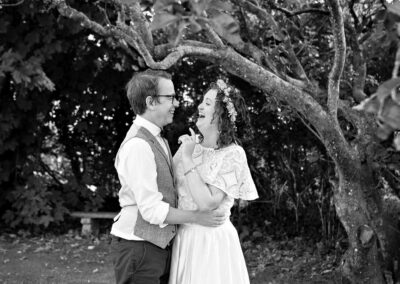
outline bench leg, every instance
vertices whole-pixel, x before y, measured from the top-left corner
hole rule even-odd
[[[81,218],[82,229],[81,232],[82,236],[89,236],[92,234],[97,234],[98,232],[98,224],[95,219],[89,218]]]

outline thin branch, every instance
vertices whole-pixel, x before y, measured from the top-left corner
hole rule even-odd
[[[152,57],[143,41],[139,35],[132,29],[125,25],[122,25],[118,27],[113,26],[105,27],[96,22],[89,19],[84,13],[80,12],[66,4],[65,0],[53,0],[53,2],[56,6],[60,14],[66,17],[80,22],[81,26],[85,27],[89,29],[102,36],[107,37],[113,38],[116,40],[116,44],[122,48],[126,51],[132,56],[137,59],[132,52],[129,52],[125,44],[127,44],[134,48],[144,59],[146,63],[149,62],[148,66],[153,63]]]
[[[295,112],[301,121],[310,131],[312,133],[322,142],[320,143],[324,143],[323,140],[317,131],[315,130],[307,123],[299,112]]]
[[[219,36],[205,19],[201,18],[199,18],[200,21],[204,21],[204,29],[206,33],[208,39],[210,40],[212,44],[215,44],[218,48],[222,48],[226,47],[225,45]],[[205,15],[205,12],[204,13]]]
[[[352,66],[354,70],[353,82],[352,87],[352,96],[354,100],[358,103],[362,101],[367,97],[364,92],[366,76],[367,72],[367,67],[364,56],[362,46],[359,42],[357,35],[356,27],[354,22],[354,26],[350,21],[346,21],[346,26],[349,33],[348,41],[351,46],[353,51],[352,62]]]
[[[9,3],[6,4],[4,3],[0,3],[0,7],[13,7],[21,5],[24,1],[25,0],[22,0],[16,3],[7,4]]]
[[[384,8],[387,9],[386,2],[385,0],[380,0],[381,3]]]
[[[98,9],[104,14],[104,18],[108,25],[111,26],[112,24],[109,19],[106,8],[100,7],[99,5]]]
[[[354,22],[355,29],[358,30],[359,24],[359,20],[356,13],[354,9],[355,1],[357,0],[351,0],[351,2],[349,4],[349,10]]]
[[[42,168],[56,183],[62,187],[65,185],[59,180],[55,174],[50,168],[47,164],[45,164],[40,158],[40,160],[39,162]]]
[[[309,81],[308,77],[305,72],[302,66],[295,53],[289,36],[286,32],[282,32],[280,28],[274,19],[271,14],[270,14],[265,10],[258,6],[257,6],[249,1],[243,0],[233,0],[238,6],[246,8],[251,13],[256,15],[260,20],[265,22],[267,26],[269,26],[277,35],[283,39],[283,42],[288,52],[289,61],[290,61],[292,65],[294,70],[293,70],[300,79],[308,83]]]
[[[326,0],[329,9],[331,13],[331,21],[335,52],[334,61],[332,68],[329,74],[328,91],[328,108],[331,114],[335,117],[337,116],[337,112],[339,96],[340,86],[340,80],[344,68],[346,49],[346,45],[344,27],[343,17],[341,8],[338,0]]]
[[[272,3],[270,3],[271,7],[272,8],[279,11],[283,12],[286,16],[291,17],[307,13],[319,13],[325,15],[329,15],[329,11],[324,10],[316,8],[309,8],[295,11],[291,11],[287,9],[280,7],[279,7]]]

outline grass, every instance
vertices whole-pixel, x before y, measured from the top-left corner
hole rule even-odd
[[[98,238],[81,238],[77,232],[70,232],[69,234],[58,236],[26,237],[9,234],[0,235],[0,283],[8,284],[15,283],[100,283],[115,283],[110,255],[109,240],[108,235],[102,235]],[[321,255],[312,243],[306,243],[300,239],[277,241],[267,237],[257,240],[248,240],[242,244],[252,284],[339,283],[338,277],[334,270],[335,255],[329,254]]]

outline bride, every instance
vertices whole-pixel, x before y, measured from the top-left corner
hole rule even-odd
[[[252,200],[259,198],[247,163],[246,155],[242,147],[238,145],[237,124],[246,125],[249,121],[243,97],[239,94],[238,90],[227,84],[223,80],[219,80],[209,88],[198,108],[198,119],[196,125],[201,134],[198,138],[191,128],[191,134],[180,137],[181,146],[174,157],[174,162],[179,200],[179,209],[190,210],[216,209],[229,215],[235,199]],[[236,230],[228,218],[226,222],[219,227],[206,227],[194,224],[185,224],[180,226],[174,241],[170,274],[169,284],[240,284],[250,283],[244,258]]]

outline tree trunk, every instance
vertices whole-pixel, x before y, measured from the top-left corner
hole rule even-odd
[[[343,276],[353,283],[368,283],[375,284],[386,283],[383,274],[381,253],[378,248],[378,235],[385,236],[384,232],[380,234],[382,227],[382,213],[378,191],[376,187],[377,183],[373,179],[371,171],[366,164],[362,166],[360,157],[365,157],[365,153],[361,156],[360,152],[365,150],[360,140],[355,148],[348,144],[343,135],[336,117],[329,114],[308,94],[275,77],[263,69],[232,51],[227,50],[222,65],[231,73],[240,77],[269,94],[288,103],[304,115],[317,131],[330,156],[336,164],[336,170],[338,181],[334,191],[334,197],[337,214],[347,233],[349,246],[347,252],[343,255],[341,266]]]
[[[378,247],[378,235],[376,229],[380,214],[377,204],[373,204],[372,198],[368,198],[365,193],[371,190],[375,190],[372,183],[368,184],[363,178],[365,177],[360,166],[356,166],[350,169],[337,162],[337,168],[339,176],[339,182],[334,193],[334,199],[337,214],[347,233],[349,246],[346,252],[342,257],[340,268],[344,277],[348,279],[351,283],[368,283],[375,284],[386,283],[381,268],[382,259]],[[364,186],[368,186],[367,190]]]

